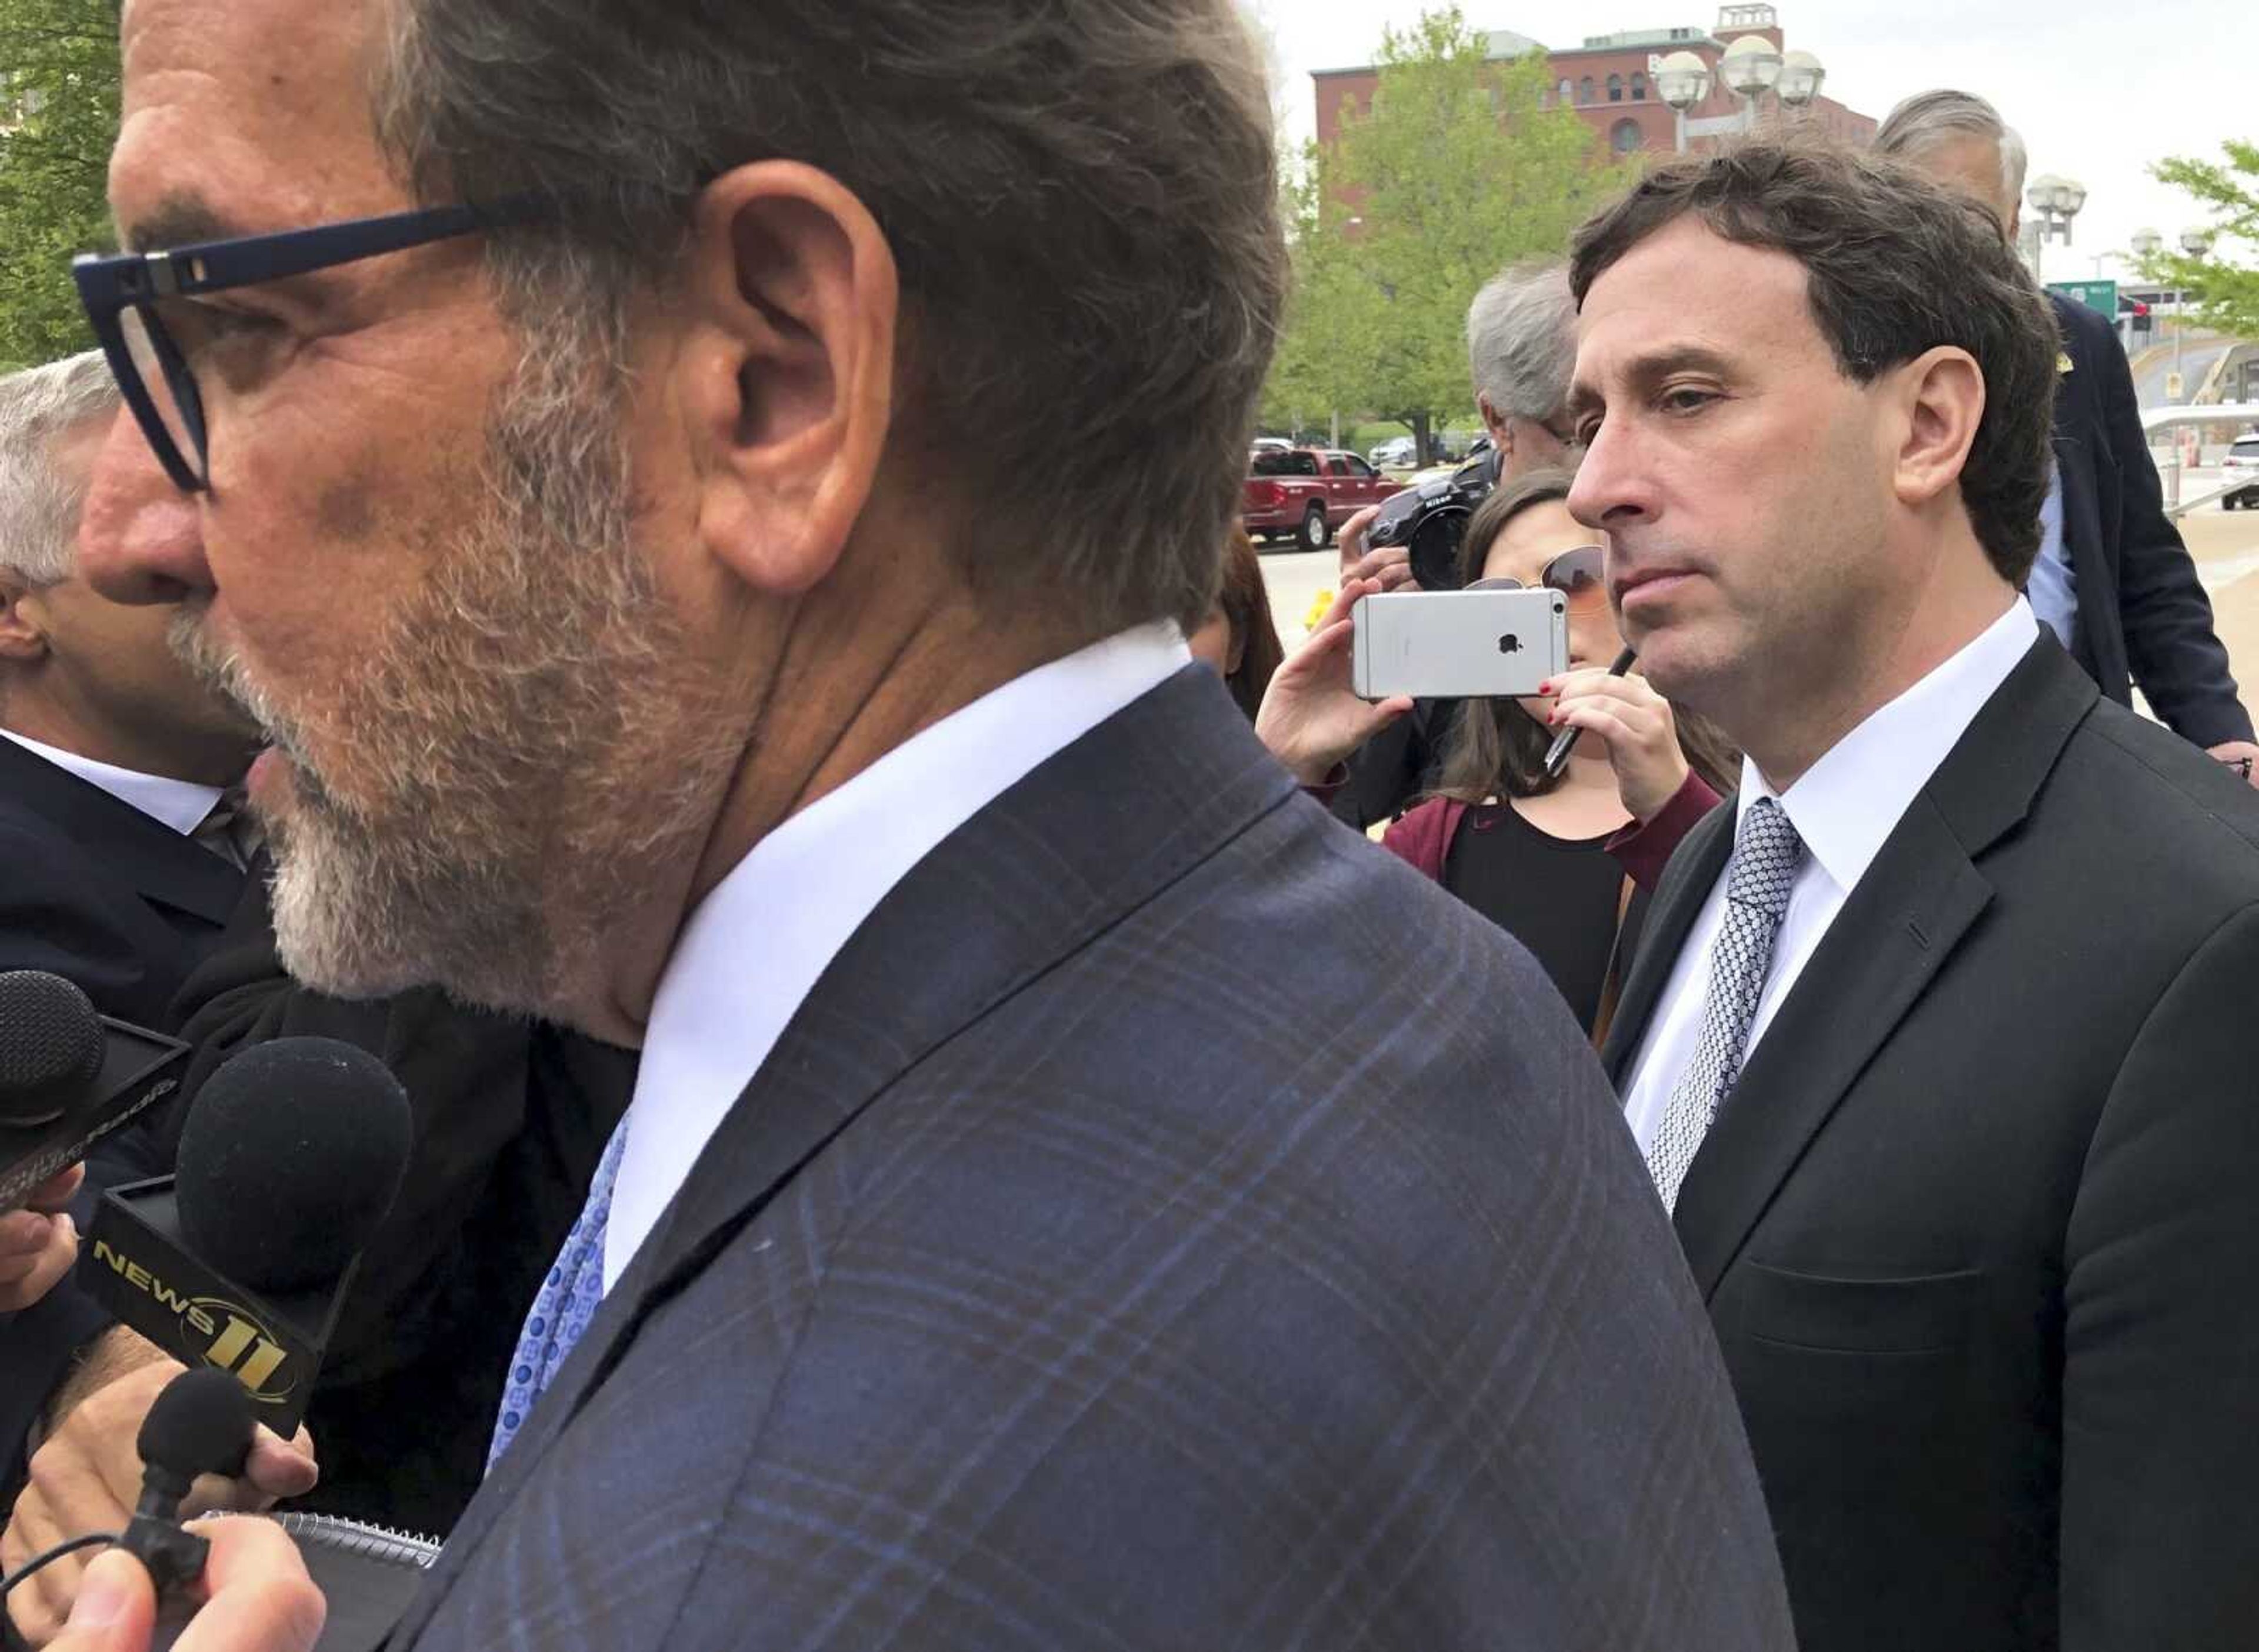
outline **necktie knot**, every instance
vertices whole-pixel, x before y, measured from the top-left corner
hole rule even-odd
[[[1749,806],[1740,822],[1728,889],[1728,900],[1778,920],[1785,915],[1806,850],[1793,823],[1775,799],[1761,798]]]
[[[224,789],[216,804],[191,835],[193,842],[241,870],[246,869],[258,844],[259,830],[255,817],[248,812],[246,788],[239,783]]]

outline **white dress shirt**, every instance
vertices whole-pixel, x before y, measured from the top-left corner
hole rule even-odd
[[[217,805],[223,789],[121,768],[38,742],[2,729],[0,734],[27,751],[97,787],[182,836],[192,836]]]
[[[1179,628],[1165,621],[1124,632],[1019,677],[927,729],[772,831],[705,897],[686,923],[655,992],[606,1232],[603,1283],[610,1291],[826,967],[887,894],[950,835],[1034,769],[1161,683],[1191,659]]]
[[[1979,637],[1845,736],[1785,793],[1775,793],[1746,758],[1736,807],[1743,815],[1760,797],[1776,797],[1807,850],[1784,917],[1746,1049],[1752,1056],[1777,1011],[1897,824],[1983,708],[2026,655],[2040,630],[2030,605],[2020,597]],[[1644,1153],[1660,1129],[1675,1081],[1696,1054],[1711,973],[1711,954],[1723,922],[1728,870],[1721,870],[1682,946],[1628,1078],[1626,1116]]]

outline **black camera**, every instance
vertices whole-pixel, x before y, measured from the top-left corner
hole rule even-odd
[[[1393,495],[1379,509],[1365,536],[1368,548],[1408,547],[1411,572],[1422,590],[1439,593],[1460,587],[1459,553],[1466,526],[1474,511],[1493,489],[1497,481],[1497,454],[1487,451],[1446,478],[1438,478]]]

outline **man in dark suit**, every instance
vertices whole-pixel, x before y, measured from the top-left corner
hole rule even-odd
[[[1303,799],[1182,640],[1209,607],[1285,280],[1263,80],[1228,0],[1130,0],[1101,10],[864,0],[827,9],[138,3],[125,13],[128,121],[112,171],[129,245],[394,212],[393,259],[314,272],[348,338],[197,375],[210,437],[167,455],[200,495],[201,558],[115,562],[109,589],[207,595],[207,644],[278,737],[252,788],[278,833],[281,956],[310,986],[367,994],[416,979],[642,1046],[635,1097],[512,1358],[489,1477],[395,1642],[403,1647],[1473,1646],[1785,1647],[1775,1556],[1701,1310],[1588,1050],[1525,954]],[[201,1634],[224,1645],[296,1645],[304,1587],[223,1522]],[[534,194],[554,221],[478,244],[415,245],[476,220],[414,213],[408,177],[447,203]],[[105,1557],[87,1576],[103,1608],[146,1611],[133,1565]],[[1132,459],[1059,493],[1047,458],[1098,445]],[[543,113],[602,96],[641,153]],[[350,565],[358,600],[320,601]]]
[[[257,744],[256,726],[222,697],[194,681],[166,644],[175,608],[110,602],[80,576],[73,546],[94,455],[118,416],[118,392],[98,353],[0,377],[0,968],[46,970],[75,982],[103,1014],[156,1026],[188,972],[217,944],[245,887],[243,845],[229,835],[223,789],[240,778]],[[147,1129],[138,1125],[111,1138],[89,1186],[74,1171],[32,1210],[0,1217],[0,1249],[37,1241],[42,1265],[10,1296],[0,1329],[0,1492],[19,1481],[28,1425],[102,1316],[63,1276],[96,1192],[146,1165]],[[136,531],[154,535],[195,525],[175,495],[143,488],[131,497]]]
[[[1741,793],[1684,842],[1661,887],[1605,1057],[1717,1325],[1778,1532],[1800,1643],[1809,1652],[1870,1648],[2211,1648],[2248,1643],[2259,1626],[2259,1438],[2248,1424],[2259,1308],[2237,1262],[2259,1246],[2259,1126],[2243,1030],[2259,963],[2259,799],[2199,751],[2106,700],[2019,595],[2037,545],[2056,353],[2053,319],[1987,213],[1889,162],[1768,145],[1659,170],[1578,237],[1578,414],[1593,440],[1571,507],[1611,537],[1611,587],[1657,689],[1710,716],[1749,753]]]
[[[165,643],[175,609],[124,605],[103,598],[74,571],[79,508],[96,451],[118,415],[118,394],[98,352],[0,378],[0,968],[50,970],[80,985],[103,1014],[155,1026],[188,973],[216,943],[244,887],[240,844],[204,830],[228,787],[239,780],[256,748],[257,730],[234,706],[190,677]],[[142,507],[191,528],[194,515],[160,494]]]
[[[2160,483],[2143,430],[2129,367],[2112,321],[2085,305],[2049,292],[2062,340],[2054,424],[2054,471],[2042,522],[2042,548],[2027,586],[2036,613],[2112,701],[2129,706],[2135,684],[2158,717],[2184,737],[2226,763],[2259,758],[2250,716],[2241,704],[2206,594],[2177,529],[2163,511]],[[1985,99],[1942,89],[1918,95],[1896,107],[1878,131],[1875,147],[1970,196],[1994,210],[2011,245],[2017,242],[2027,153],[2021,140]]]

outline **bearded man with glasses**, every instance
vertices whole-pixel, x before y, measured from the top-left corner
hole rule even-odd
[[[278,843],[275,929],[293,974],[347,996],[424,982],[642,1049],[635,1096],[513,1359],[485,1484],[390,1642],[395,1647],[1489,1646],[1504,1623],[1558,1645],[1785,1647],[1778,1566],[1715,1351],[1589,1050],[1523,956],[1450,900],[1350,843],[1271,760],[1182,635],[1208,613],[1286,282],[1267,99],[1258,61],[1228,0],[566,5],[507,0],[131,0],[111,203],[135,260],[87,267],[89,308],[202,520],[197,555],[112,566],[113,590],[175,593],[195,616],[193,653],[274,740],[250,783]],[[209,1648],[303,1645],[309,1596],[286,1560],[224,1525],[195,1639]],[[1114,455],[1061,497],[1058,452]],[[89,1591],[136,1580],[125,1560],[90,1568]]]

